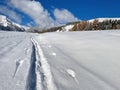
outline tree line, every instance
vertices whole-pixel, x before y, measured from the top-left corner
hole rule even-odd
[[[96,19],[92,22],[87,21],[83,21],[76,23],[75,23],[73,27],[70,31],[81,31],[94,30],[105,30],[116,29],[120,29],[120,20],[113,20],[109,19],[111,20],[106,20],[102,22],[98,22],[100,21]]]

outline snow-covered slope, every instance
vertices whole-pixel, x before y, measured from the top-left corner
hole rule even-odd
[[[68,31],[70,31],[73,27],[75,25],[70,24],[72,25],[67,25],[63,26],[61,31],[63,32]]]
[[[7,18],[5,16],[1,15],[0,16],[0,24],[6,27],[8,24]]]
[[[101,22],[108,20],[120,20],[120,18],[96,18],[96,21],[97,19],[100,23]],[[88,20],[89,22],[93,22],[95,19],[90,19],[92,20]]]
[[[0,16],[0,30],[11,31],[25,31],[26,27],[24,26],[22,26],[12,21],[5,16],[1,15]]]
[[[60,31],[64,31],[62,32],[66,31],[69,31],[73,28],[76,23],[74,24],[75,23],[63,26],[61,30],[57,30]],[[116,20],[120,20],[120,18],[96,18],[97,21],[98,19],[98,22],[102,22],[108,20],[113,20],[111,21]],[[95,19],[90,19],[92,20],[86,20],[89,22],[93,22]],[[78,23],[79,23],[79,22],[78,21]]]
[[[90,31],[84,32],[86,31],[76,32],[67,32],[61,33],[53,32],[55,33],[38,34],[34,34],[19,32],[6,32],[0,31],[0,86],[0,90],[120,90],[120,79],[119,81],[120,73],[120,41],[120,30],[112,30],[108,31]]]
[[[116,20],[120,20],[120,18],[97,18],[95,19],[91,19],[86,21],[93,23],[94,20],[98,20],[98,22],[102,22],[108,20],[113,20],[111,21]],[[76,23],[74,24],[72,24],[63,26],[61,31],[69,31],[73,28]],[[78,23],[79,23],[79,22],[78,21]]]

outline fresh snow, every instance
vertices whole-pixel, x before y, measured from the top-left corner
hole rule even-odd
[[[0,86],[0,90],[120,90],[120,79],[119,81],[120,73],[120,54],[119,56],[120,50],[120,30],[106,30],[104,31],[92,31],[70,32],[64,32],[60,33],[54,32],[55,33],[36,34],[21,32],[8,32],[0,31]]]

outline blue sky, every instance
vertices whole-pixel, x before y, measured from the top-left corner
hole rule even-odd
[[[43,28],[48,27],[55,26],[53,25],[58,25],[73,21],[81,20],[85,20],[102,17],[120,17],[120,0],[0,0],[0,14],[4,14],[5,15],[14,21],[20,24],[25,25],[33,26],[38,25]]]
[[[69,0],[71,1],[67,0],[37,0],[42,2],[41,3],[45,6],[43,7],[49,8],[47,9],[51,11],[52,9],[52,7],[57,8],[65,8],[72,12],[74,15],[80,19],[85,20],[93,18],[102,17],[120,17],[120,0]]]

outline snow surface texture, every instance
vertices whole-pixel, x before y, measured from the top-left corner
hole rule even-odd
[[[120,50],[120,31],[118,30],[112,30],[108,31],[95,31],[71,32],[57,33],[35,34],[19,32],[6,32],[0,31],[0,90],[120,90],[120,79],[119,81],[120,73],[120,54],[119,56]]]

